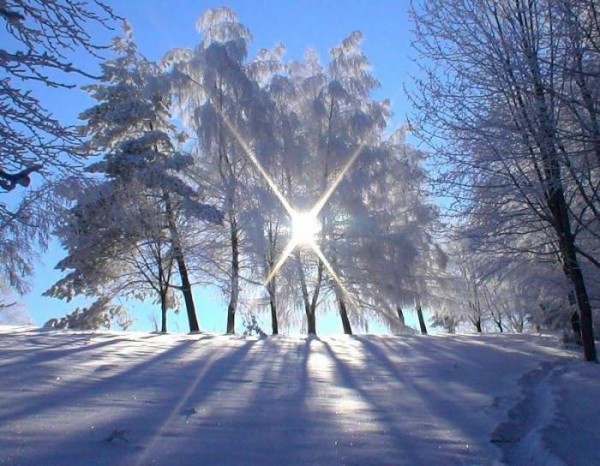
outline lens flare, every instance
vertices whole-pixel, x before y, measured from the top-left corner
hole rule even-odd
[[[316,242],[318,234],[321,230],[321,225],[316,215],[309,211],[310,212],[295,212],[292,216],[292,235],[297,246],[310,246]]]
[[[321,230],[321,226],[318,220],[318,215],[335,191],[362,151],[365,146],[365,141],[361,142],[331,184],[321,196],[310,210],[306,212],[301,212],[294,209],[264,168],[252,150],[231,122],[216,104],[211,99],[210,92],[206,92],[207,100],[219,115],[225,125],[279,200],[292,220],[292,237],[277,262],[273,267],[263,285],[265,286],[272,280],[294,250],[298,247],[307,247],[311,249],[323,264],[340,290],[350,301],[354,302],[351,294],[347,291],[340,278],[317,244],[318,234]],[[204,85],[190,77],[188,78],[204,90]]]

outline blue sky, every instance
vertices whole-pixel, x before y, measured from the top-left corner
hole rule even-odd
[[[410,61],[410,25],[408,19],[408,0],[239,0],[226,3],[217,1],[159,0],[105,1],[132,24],[139,49],[148,59],[159,59],[171,48],[195,47],[201,39],[195,29],[196,21],[206,9],[226,6],[234,10],[243,24],[249,28],[254,37],[250,50],[251,58],[259,49],[272,47],[281,42],[287,46],[287,59],[301,59],[308,48],[316,48],[323,62],[327,61],[329,49],[336,45],[351,32],[357,30],[364,34],[363,49],[373,67],[373,73],[382,85],[375,97],[390,99],[395,113],[392,125],[403,124],[408,108],[403,86],[410,83],[410,75],[416,71],[415,64]],[[38,265],[33,280],[33,290],[23,300],[34,322],[41,325],[51,317],[59,317],[81,305],[82,301],[66,304],[58,300],[39,296],[60,277],[52,268],[64,253],[54,243]],[[77,122],[77,115],[92,103],[82,90],[44,91],[44,103],[62,121],[73,123]],[[226,304],[215,290],[197,290],[197,296],[200,320],[204,330],[211,332],[221,332],[225,329]],[[136,330],[152,330],[150,310],[146,306],[137,308],[133,314],[137,319]],[[323,333],[341,332],[340,319],[334,316],[318,327]],[[96,73],[98,61],[78,54],[73,59],[85,69]],[[103,31],[92,29],[91,34],[106,42],[120,31]],[[172,319],[172,331],[186,331],[185,319]],[[127,301],[126,306],[130,307],[133,303]],[[79,84],[76,79],[70,82]]]

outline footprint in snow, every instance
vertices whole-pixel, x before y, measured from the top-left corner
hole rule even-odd
[[[181,416],[185,416],[185,420],[186,424],[187,424],[191,416],[197,413],[197,412],[196,408],[192,407],[192,408],[181,409],[180,413]]]
[[[105,438],[106,443],[107,442],[117,442],[130,443],[130,441],[127,437],[128,431],[125,429],[119,428],[114,430],[113,430],[110,435]]]
[[[104,440],[105,442],[117,445],[123,446],[127,445],[126,449],[127,448],[131,448],[136,451],[142,451],[146,449],[146,447],[142,445],[137,444],[133,444],[130,438],[130,431],[126,429],[122,428],[117,428],[112,431]]]

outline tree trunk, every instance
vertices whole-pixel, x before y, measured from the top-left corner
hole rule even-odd
[[[581,336],[581,329],[579,317],[579,313],[577,309],[577,300],[573,289],[568,294],[568,302],[571,307],[575,309],[571,314],[570,317],[571,328],[572,330],[577,344],[582,345]],[[563,271],[566,277],[570,280],[569,273],[564,264],[563,265]]]
[[[545,158],[548,179],[554,181],[550,186],[547,193],[547,200],[548,206],[554,218],[554,227],[557,235],[562,260],[566,273],[572,284],[579,311],[579,321],[585,361],[596,361],[597,359],[593,332],[592,311],[583,275],[579,265],[575,245],[575,239],[572,233],[567,204],[562,186],[560,174],[560,168],[557,161],[557,156]]]
[[[494,321],[497,326],[500,333],[503,333],[503,326],[501,318],[496,319]]]
[[[307,331],[308,335],[315,335],[315,337],[317,333],[316,330],[316,315],[313,310],[307,314]]]
[[[167,304],[166,295],[165,291],[160,293],[161,307],[161,333],[167,333]]]
[[[399,306],[396,307],[398,317],[401,325],[404,327],[406,326],[405,321],[405,319],[402,308]]]
[[[300,256],[299,252],[296,250],[295,256],[301,287],[302,297],[304,305],[307,322],[308,334],[316,334],[316,325],[313,318],[311,318],[312,313],[311,310],[311,303],[310,305],[308,290]]]
[[[420,302],[417,302],[416,306],[416,310],[420,327],[420,330],[423,335],[427,335],[428,334],[423,314],[422,309]]]
[[[540,125],[540,133],[536,141],[539,148],[543,166],[545,200],[553,219],[553,226],[557,235],[561,256],[574,290],[579,310],[579,316],[584,356],[587,361],[597,361],[593,332],[592,311],[582,272],[578,262],[574,236],[569,216],[569,207],[565,197],[563,179],[556,142],[556,132],[546,100],[546,91],[538,67],[538,61],[531,60],[530,68],[533,73],[535,97]],[[528,58],[537,57],[531,51]]]
[[[586,361],[597,361],[596,351],[593,331],[592,316],[592,311],[583,276],[576,257],[574,248],[571,244],[567,251],[569,259],[570,278],[573,284],[578,305],[579,311],[579,322],[581,333],[581,339],[584,351],[584,356]]]
[[[269,303],[271,315],[272,332],[273,336],[278,334],[277,303],[277,285],[276,276],[273,276],[270,282],[266,284],[267,291],[269,295]],[[268,231],[268,254],[266,258],[266,264],[267,268],[266,272],[267,278],[275,265],[275,258],[277,242],[276,237],[276,232],[273,231],[274,225],[270,220]],[[275,230],[277,230],[277,226],[275,226]]]
[[[230,302],[228,306],[227,315],[227,321],[226,334],[234,334],[235,332],[235,315],[236,311],[234,302],[230,300]]]
[[[340,316],[342,323],[344,333],[348,335],[352,335],[352,329],[350,321],[348,316],[346,302],[341,287],[334,283],[334,288],[336,299],[338,303],[338,307]],[[330,249],[329,253],[331,256],[330,260],[334,268],[338,267],[337,266],[337,252],[335,246]],[[323,234],[327,235],[326,230]],[[327,223],[323,226],[326,227]]]
[[[570,319],[572,329],[574,333],[577,343],[581,345],[582,344],[581,337],[581,329],[579,317],[579,313],[576,311],[572,313]]]
[[[523,333],[524,327],[524,320],[521,318],[517,318],[519,319],[515,319],[513,323],[513,326],[516,332],[520,334]]]
[[[239,234],[237,226],[237,222],[235,216],[231,215],[230,218],[231,228],[230,232],[232,260],[231,279],[231,292],[227,315],[227,323],[226,334],[235,334],[235,317],[237,308],[239,291]]]
[[[307,321],[307,335],[316,335],[316,310],[320,286],[320,282],[322,278],[323,266],[322,262],[319,259],[319,265],[317,277],[317,283],[312,298],[312,302],[309,298],[309,294],[305,276],[299,251],[296,249],[295,256],[300,282],[302,295]]]
[[[181,282],[181,291],[184,297],[190,333],[199,333],[200,329],[199,322],[198,322],[190,283],[187,268],[182,254],[176,254],[175,258],[178,266]]]
[[[352,335],[352,330],[350,322],[348,316],[345,301],[341,295],[336,298],[338,299],[339,311],[342,322],[344,333],[348,335]]]
[[[169,193],[163,190],[163,195],[171,239],[174,251],[174,256],[178,266],[178,270],[180,275],[181,285],[180,289],[184,297],[189,326],[190,333],[199,333],[200,329],[195,308],[189,276],[177,227],[169,194]]]
[[[267,289],[269,294],[269,302],[271,314],[272,332],[273,336],[278,334],[277,305],[276,300],[276,286],[275,277],[273,277],[272,281],[267,285]]]
[[[317,272],[317,276],[315,288],[313,292],[312,300],[310,306],[310,312],[308,320],[308,334],[316,335],[316,310],[318,302],[318,298],[320,293],[320,289],[323,277],[323,270],[324,266],[323,262],[319,259],[318,263]]]
[[[272,300],[270,300],[271,319],[272,325],[272,335],[278,335],[278,324],[276,306],[275,302]]]

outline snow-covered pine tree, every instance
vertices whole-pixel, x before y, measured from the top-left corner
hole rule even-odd
[[[96,154],[104,154],[104,159],[88,168],[92,175],[85,191],[70,193],[75,204],[68,212],[58,234],[69,254],[56,268],[71,271],[48,291],[50,295],[69,298],[74,293],[105,296],[127,293],[144,300],[149,293],[156,293],[161,306],[162,332],[166,331],[167,308],[173,307],[172,290],[177,287],[184,296],[191,333],[199,331],[186,262],[181,230],[185,216],[194,216],[202,220],[220,222],[222,214],[216,209],[200,202],[198,192],[183,181],[183,172],[192,163],[192,158],[176,149],[177,130],[170,122],[169,106],[170,94],[169,82],[156,65],[139,56],[130,25],[124,24],[125,37],[114,40],[114,49],[118,56],[103,63],[101,83],[88,86],[87,90],[98,103],[81,114],[86,124],[81,131],[90,138],[83,150]],[[175,264],[179,272],[179,285],[173,279]]]
[[[44,329],[94,330],[109,329],[115,322],[121,330],[126,330],[132,325],[133,321],[123,307],[111,303],[111,299],[107,297],[102,297],[95,301],[90,306],[76,309],[71,313],[62,318],[55,318],[51,319],[44,324]]]

